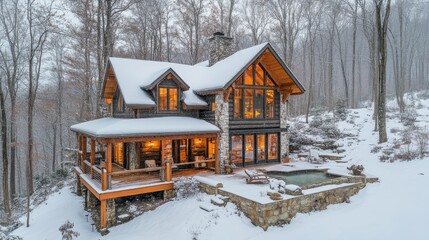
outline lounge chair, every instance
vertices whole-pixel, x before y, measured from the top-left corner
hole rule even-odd
[[[246,183],[266,182],[267,184],[269,181],[268,175],[265,172],[249,170],[244,170],[247,176],[246,181]]]
[[[319,151],[315,149],[310,149],[308,157],[308,161],[311,163],[315,163],[320,164],[323,162],[323,158],[322,160],[319,155]]]
[[[206,166],[206,162],[202,162],[200,161],[204,161],[206,160],[204,156],[195,156],[195,162],[194,167],[197,168],[205,168]]]
[[[146,160],[144,161],[145,167],[146,168],[156,168],[157,166],[155,160],[151,159],[153,160]]]

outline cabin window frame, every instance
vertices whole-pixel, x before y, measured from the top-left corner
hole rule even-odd
[[[180,110],[180,100],[179,102],[180,96],[180,89],[179,87],[167,86],[158,86],[157,91],[157,108],[158,112],[179,112]],[[160,108],[161,98],[160,93],[161,89],[166,89],[166,109],[162,109]],[[171,107],[171,93],[170,95],[171,90],[176,90],[176,108],[174,109],[170,109]]]
[[[252,70],[252,77],[253,75],[252,85],[246,84],[245,77],[247,69],[242,73],[236,82],[241,84],[236,85],[233,96],[233,106],[234,110],[233,119],[236,120],[257,120],[276,119],[275,106],[277,102],[276,97],[276,84],[271,76],[261,63],[257,63],[249,66]],[[253,111],[252,117],[246,117],[246,102],[245,95],[248,90],[252,91],[253,99],[252,103]],[[257,117],[256,111],[256,107],[257,99],[256,92],[262,90],[264,95],[262,97],[263,101],[262,112],[258,116],[262,117]],[[273,91],[273,98],[274,112],[273,110],[271,116],[267,116],[267,105],[268,107],[267,98],[267,91]],[[263,85],[256,85],[256,65],[263,70]],[[239,103],[241,113],[236,113],[237,103],[237,99],[242,103]],[[241,96],[239,97],[235,94],[240,91],[236,90],[241,90]],[[272,82],[272,86],[267,83]]]

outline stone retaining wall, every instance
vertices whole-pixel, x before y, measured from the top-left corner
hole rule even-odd
[[[217,188],[200,183],[200,189],[209,194],[213,194],[217,193],[229,197],[232,202],[249,218],[250,218],[253,224],[262,227],[265,231],[269,226],[285,224],[288,224],[297,213],[304,213],[326,209],[329,204],[333,204],[342,203],[348,201],[350,196],[357,194],[365,185],[361,182],[350,185],[311,194],[299,196],[288,199],[265,204],[262,204],[226,191],[220,188],[218,190]]]

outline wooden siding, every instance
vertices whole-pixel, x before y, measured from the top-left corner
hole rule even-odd
[[[215,96],[217,95],[209,95],[205,96],[200,97],[209,104],[207,105],[209,106],[207,110],[203,110],[199,111],[199,116],[200,118],[209,122],[215,124],[215,111],[212,111],[211,106],[213,105],[211,104],[215,102]]]

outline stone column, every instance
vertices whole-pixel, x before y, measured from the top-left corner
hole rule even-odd
[[[280,157],[284,156],[284,155],[289,153],[289,137],[288,132],[281,132],[280,135]],[[285,129],[287,126],[287,107],[288,102],[281,99],[280,108],[280,127],[281,129]],[[283,98],[283,97],[284,96],[280,97]]]
[[[82,196],[82,187],[79,175],[76,172],[76,195],[81,196]]]
[[[91,191],[87,190],[87,196],[88,196],[86,200],[87,202],[87,208],[93,210],[95,209],[98,203],[98,199],[95,196]]]
[[[136,169],[137,165],[137,159],[136,148],[137,150],[136,144],[138,143],[128,143],[128,149],[129,153],[128,155],[129,165],[129,169],[132,170]]]
[[[113,199],[108,199],[110,200],[106,200],[106,216],[107,226],[109,227],[113,226],[116,222],[116,213],[115,200]]]
[[[218,150],[219,157],[219,172],[222,173],[224,172],[224,165],[229,159],[229,106],[228,101],[224,102],[224,93],[216,94],[215,101],[215,121],[216,125],[220,128],[221,132],[218,136],[219,140],[219,147],[218,145],[219,151]]]

